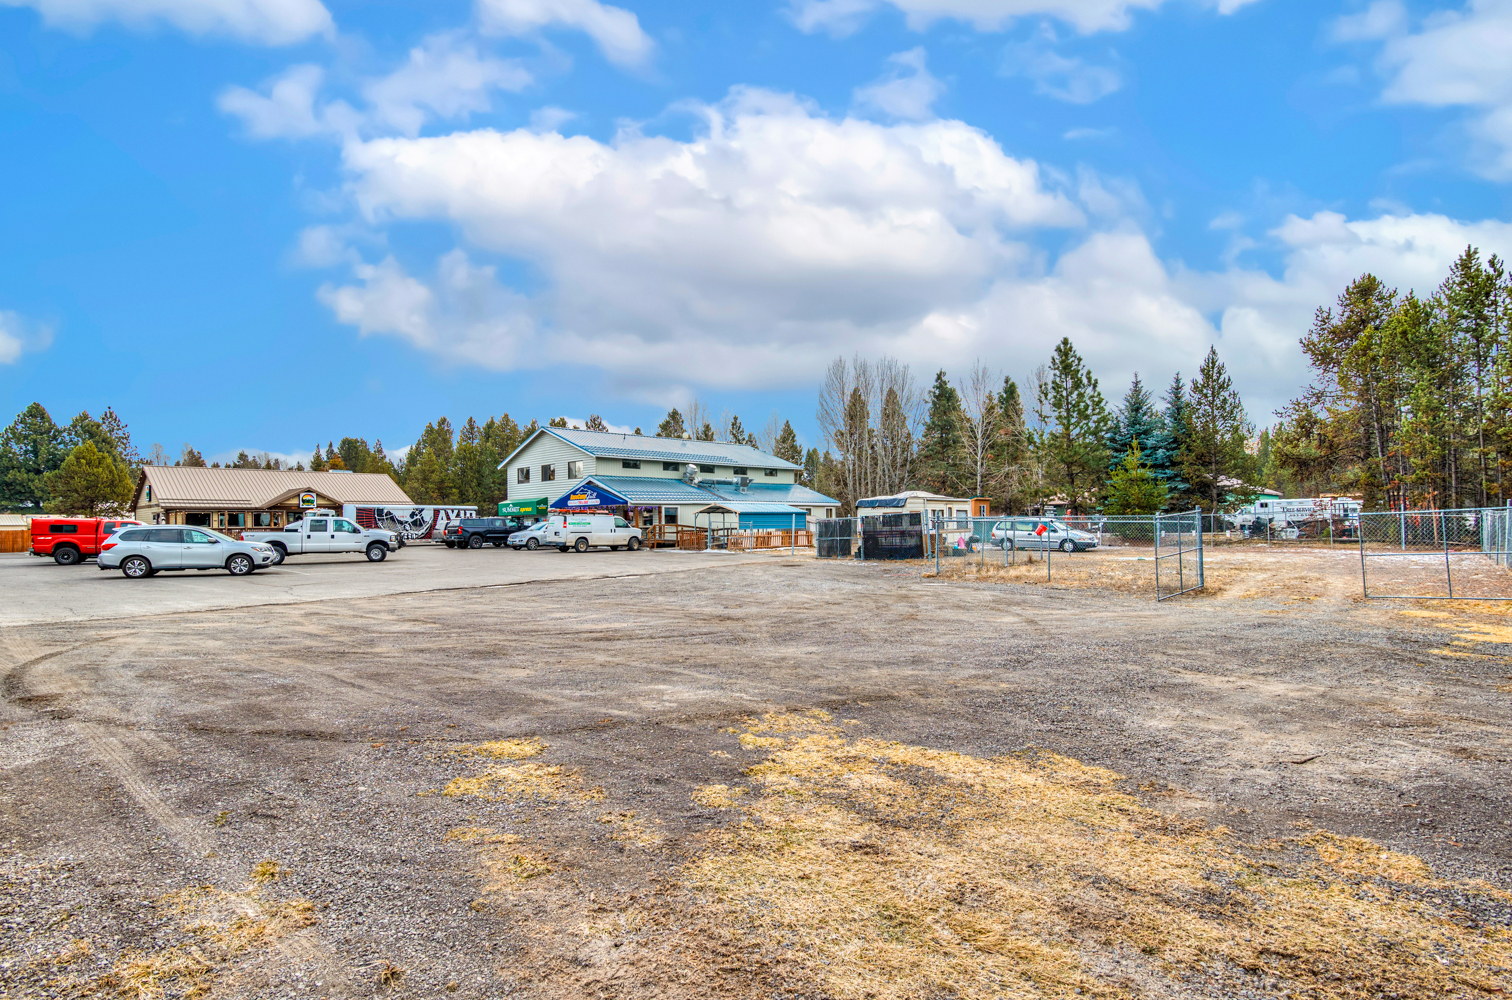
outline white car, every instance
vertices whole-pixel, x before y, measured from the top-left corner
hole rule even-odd
[[[121,529],[102,545],[96,563],[100,570],[120,569],[127,578],[140,579],[165,571],[224,569],[232,575],[248,575],[256,569],[277,564],[272,546],[238,540],[208,528],[172,526],[141,526]]]
[[[535,537],[539,545],[553,545],[563,552],[571,550],[584,553],[590,546],[606,546],[613,550],[624,548],[633,552],[642,546],[642,532],[620,517],[608,515],[569,514],[550,516],[537,527],[545,526],[538,537],[527,532],[524,544],[528,549],[530,537]]]
[[[507,544],[515,550],[525,549],[533,551],[546,544],[547,533],[552,527],[551,520],[548,518],[519,531],[512,533],[508,539]]]
[[[991,531],[991,544],[995,547],[1004,547],[1020,549],[1048,549],[1057,548],[1067,553],[1095,548],[1099,545],[1097,536],[1071,528],[1062,522],[1053,519],[1035,518],[1012,518],[998,522]]]

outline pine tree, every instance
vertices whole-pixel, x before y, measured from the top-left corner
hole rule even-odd
[[[1182,472],[1194,491],[1202,496],[1204,508],[1215,514],[1233,500],[1243,502],[1248,496],[1247,481],[1254,477],[1253,461],[1247,450],[1248,439],[1253,429],[1246,416],[1243,404],[1214,348],[1210,349],[1191,385],[1186,418],[1190,438]]]
[[[741,444],[745,442],[747,434],[738,416],[733,414],[726,430],[727,440],[732,443]]]
[[[132,444],[127,424],[119,417],[111,407],[107,407],[98,421],[112,445],[114,453],[119,460],[134,468],[140,467],[144,462]]]
[[[97,448],[94,442],[87,440],[74,448],[58,469],[45,475],[45,484],[49,494],[46,510],[51,513],[73,516],[92,517],[123,513],[133,499],[134,483],[128,467],[111,453]]]
[[[48,497],[43,477],[61,467],[69,453],[64,432],[56,424],[40,403],[34,402],[26,407],[0,435],[0,505],[12,511],[29,512],[39,511]]]
[[[961,428],[963,419],[959,394],[949,381],[944,370],[939,370],[927,398],[927,416],[920,444],[918,477],[925,490],[954,497],[963,489],[967,463],[965,443]]]
[[[181,457],[175,464],[184,467],[206,467],[206,463],[201,453],[192,447],[189,443],[185,443],[182,448]],[[316,452],[317,456],[319,452],[318,446]]]
[[[1166,405],[1160,417],[1159,428],[1145,454],[1153,475],[1167,487],[1171,509],[1190,509],[1195,502],[1182,472],[1184,457],[1188,451],[1187,398],[1185,386],[1179,372],[1174,375],[1165,397]]]
[[[716,438],[715,430],[710,422],[706,421],[699,430],[696,436],[697,440],[708,442],[713,442]]]
[[[1137,442],[1142,453],[1152,450],[1156,447],[1163,428],[1160,416],[1155,410],[1152,397],[1136,372],[1132,383],[1121,404],[1114,414],[1107,442],[1108,452],[1113,456],[1116,463],[1115,467],[1123,465],[1131,444]]]
[[[591,414],[585,425],[585,429],[590,431],[607,432],[608,426],[601,416],[597,414]]]
[[[1017,383],[1010,377],[1005,377],[1003,387],[998,394],[998,410],[1000,415],[999,436],[993,451],[997,486],[994,499],[999,509],[1007,513],[1023,513],[1031,501],[1028,488],[1035,478],[1032,436],[1026,425],[1022,399]]]
[[[564,417],[558,417],[549,419],[548,427],[566,429],[568,428],[568,420]]]
[[[309,470],[313,472],[318,471],[326,471],[328,466],[324,458],[320,446],[317,444],[313,450],[309,466]]]
[[[1168,502],[1168,490],[1164,483],[1155,477],[1143,460],[1138,437],[1133,435],[1122,462],[1113,468],[1109,480],[1107,496],[1103,506],[1104,513],[1112,515],[1152,515],[1163,510]]]
[[[681,438],[686,432],[682,415],[678,409],[672,408],[656,430],[656,436],[667,438]]]
[[[804,464],[805,456],[789,420],[784,422],[783,427],[779,433],[773,448],[773,453],[776,457],[795,464]],[[814,454],[817,462],[817,450]]]
[[[1068,338],[1062,338],[1037,393],[1036,417],[1041,427],[1037,442],[1048,485],[1065,496],[1070,510],[1078,513],[1090,509],[1095,497],[1100,493],[1109,468],[1105,443],[1109,420],[1098,384]]]

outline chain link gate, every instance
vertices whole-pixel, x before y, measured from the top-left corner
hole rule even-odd
[[[1488,577],[1482,570],[1489,565],[1503,570],[1512,563],[1512,509],[1502,507],[1443,510],[1416,510],[1361,513],[1359,539],[1363,596],[1367,599],[1427,599],[1512,601],[1506,594],[1510,583],[1503,572]]]
[[[1155,585],[1157,602],[1202,589],[1204,585],[1204,567],[1201,511],[1197,510],[1175,514],[1158,514],[1154,516]]]

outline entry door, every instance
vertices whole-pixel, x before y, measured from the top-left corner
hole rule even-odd
[[[330,517],[322,518],[305,518],[304,523],[304,551],[308,553],[331,552],[335,536],[332,527]]]

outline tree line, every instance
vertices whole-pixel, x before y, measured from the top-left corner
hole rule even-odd
[[[955,382],[941,369],[927,390],[918,385],[908,366],[892,358],[836,360],[827,369],[816,415],[827,448],[810,450],[805,460],[815,488],[838,499],[847,511],[861,498],[918,489],[955,497],[989,497],[994,510],[1017,514],[1061,502],[1071,513],[1149,514],[1164,510],[1217,509],[1247,500],[1261,471],[1251,422],[1215,347],[1208,352],[1189,381],[1176,373],[1159,400],[1137,374],[1119,404],[1110,408],[1095,377],[1070,340],[1062,338],[1049,361],[1034,372],[1027,402],[1014,378],[994,372],[979,362]]]
[[[93,516],[124,513],[133,499],[138,471],[144,465],[223,468],[219,461],[207,463],[200,451],[186,442],[175,459],[155,442],[144,457],[132,446],[128,426],[109,408],[97,420],[84,411],[66,425],[57,424],[40,403],[31,403],[0,435],[0,509],[16,512]],[[290,464],[265,452],[240,452],[225,468],[337,470],[385,474],[394,479],[417,504],[476,507],[489,512],[509,496],[506,473],[497,466],[540,428],[534,419],[522,427],[506,413],[481,422],[470,416],[457,429],[446,416],[427,424],[415,443],[400,456],[390,457],[376,438],[371,446],[363,437],[342,437],[314,447],[310,461]],[[746,429],[738,415],[724,413],[717,417],[695,399],[685,414],[672,408],[656,431],[659,436],[748,444],[800,464],[805,456],[790,422],[773,416],[761,432]],[[560,417],[551,419],[547,426],[609,431],[606,420],[594,413],[580,426]]]
[[[1281,422],[1260,437],[1260,453],[1269,482],[1308,493],[1334,492],[1358,495],[1367,510],[1480,507],[1512,500],[1512,285],[1504,261],[1494,255],[1484,261],[1477,247],[1467,247],[1432,294],[1401,293],[1368,272],[1348,284],[1332,308],[1320,308],[1301,343],[1314,374],[1310,386],[1281,413]]]

